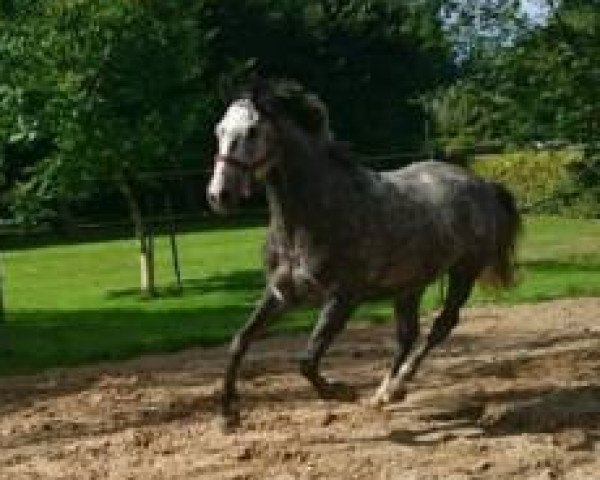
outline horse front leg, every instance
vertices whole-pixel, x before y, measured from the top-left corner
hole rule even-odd
[[[320,374],[319,369],[320,360],[337,334],[343,330],[356,305],[351,298],[341,295],[336,295],[327,300],[320,313],[319,318],[312,332],[305,351],[299,356],[300,370],[303,375],[312,385],[316,390],[319,396],[324,399],[339,399],[348,400],[356,398],[354,392],[347,386],[341,383],[328,380]]]
[[[269,322],[283,311],[286,305],[284,298],[275,288],[270,287],[265,290],[261,299],[245,325],[240,329],[231,342],[229,362],[225,372],[221,401],[221,409],[223,425],[223,429],[227,431],[239,424],[239,408],[237,404],[238,396],[236,390],[236,382],[241,362],[251,342],[264,328]]]

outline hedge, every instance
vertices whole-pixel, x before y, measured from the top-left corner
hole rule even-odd
[[[598,216],[598,206],[595,192],[590,190],[588,185],[581,184],[578,177],[583,167],[584,151],[580,147],[552,150],[526,150],[496,154],[476,155],[470,163],[471,168],[482,177],[503,183],[514,193],[521,209],[531,212],[565,214],[577,216]]]

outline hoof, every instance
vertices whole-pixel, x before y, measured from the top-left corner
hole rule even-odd
[[[378,391],[371,397],[364,401],[364,405],[368,407],[379,409],[388,404],[402,401],[406,398],[407,392],[406,386],[402,385],[394,388],[389,388],[384,391]]]
[[[386,404],[384,400],[381,395],[379,395],[375,394],[368,398],[364,399],[361,403],[364,407],[369,408],[380,410],[382,406]]]
[[[407,396],[408,392],[406,385],[401,385],[397,387],[396,387],[392,393],[392,394],[388,401],[389,403],[396,402],[400,402],[405,400]]]
[[[226,415],[221,415],[218,419],[218,425],[220,429],[223,434],[230,434],[236,431],[236,430],[240,425],[240,417],[239,412],[231,412]]]
[[[348,402],[352,402],[357,400],[358,396],[356,391],[354,387],[345,383],[336,381],[330,381],[323,387],[319,390],[319,394],[322,399],[327,400],[336,400]]]

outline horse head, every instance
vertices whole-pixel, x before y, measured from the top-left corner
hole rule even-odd
[[[209,204],[218,213],[229,213],[239,202],[241,198],[250,196],[253,179],[262,180],[279,160],[279,139],[281,131],[286,122],[291,122],[305,134],[316,141],[323,142],[331,141],[333,136],[330,129],[328,111],[324,103],[314,94],[305,90],[300,84],[290,81],[268,81],[262,80],[256,82],[248,88],[230,104],[216,126],[217,152],[214,158],[213,174],[208,186],[207,193]]]

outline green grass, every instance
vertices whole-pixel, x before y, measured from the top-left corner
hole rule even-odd
[[[167,240],[160,237],[157,242],[157,278],[162,290],[159,299],[143,300],[137,293],[138,271],[136,243],[130,239],[10,250],[4,254],[6,274],[5,293],[8,316],[4,335],[8,336],[10,351],[0,354],[0,374],[24,373],[52,367],[131,357],[144,352],[171,351],[194,345],[207,345],[223,342],[243,323],[257,298],[263,283],[260,265],[260,245],[265,231],[260,226],[182,234],[179,239],[185,288],[182,296],[173,292]],[[515,290],[499,293],[477,291],[470,303],[535,301],[573,295],[600,295],[600,222],[546,217],[532,217],[527,220],[521,248],[521,282]],[[290,315],[275,328],[279,330],[304,330],[313,322],[315,312],[301,311]],[[390,317],[388,304],[377,303],[363,308],[356,317],[378,322]],[[438,305],[439,292],[433,288],[425,299],[425,310]]]

